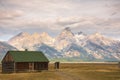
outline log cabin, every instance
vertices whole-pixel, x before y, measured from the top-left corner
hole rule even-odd
[[[6,73],[15,72],[19,72],[23,71],[21,72],[26,71],[35,71],[48,70],[48,65],[49,61],[45,55],[41,52],[37,51],[29,51],[25,50],[27,51],[8,51],[4,57],[2,61],[2,72],[4,73],[8,72]]]

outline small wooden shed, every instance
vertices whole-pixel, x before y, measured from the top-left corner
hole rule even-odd
[[[60,62],[55,62],[55,69],[59,69]]]
[[[27,71],[37,71],[44,70],[48,70],[48,65],[49,61],[45,55],[41,52],[37,51],[8,51],[4,57],[2,61],[2,70],[3,74],[5,72],[12,72]]]

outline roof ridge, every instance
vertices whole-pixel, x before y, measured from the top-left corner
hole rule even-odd
[[[7,52],[41,52],[44,53],[41,51],[19,51],[11,50]]]

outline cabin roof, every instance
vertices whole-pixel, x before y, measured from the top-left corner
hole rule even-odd
[[[14,62],[49,62],[49,60],[47,58],[42,52],[38,51],[8,51],[8,52],[13,58]]]

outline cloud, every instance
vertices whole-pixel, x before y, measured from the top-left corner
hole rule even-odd
[[[17,10],[0,10],[0,18],[1,20],[8,19],[12,19],[18,17],[19,17],[24,14],[22,13],[24,12]]]
[[[104,19],[93,17],[79,17],[76,19],[72,19],[71,21],[71,18],[64,19],[64,17],[62,21],[61,19],[61,23],[59,20],[55,20],[57,21],[56,24],[62,26],[66,27],[70,27],[74,32],[83,31],[84,33],[91,34],[97,32],[99,32],[110,37],[114,37],[115,39],[115,35],[117,38],[120,34],[119,29],[120,31],[120,22],[119,24],[120,20],[118,19]],[[72,21],[72,25],[71,23]]]
[[[55,35],[59,33],[60,31],[66,27],[70,27],[74,32],[81,31],[86,32],[84,33],[90,34],[96,32],[100,32],[106,35],[114,37],[120,35],[119,31],[120,29],[120,10],[119,12],[120,6],[120,2],[119,0],[113,1],[115,0],[60,0],[62,1],[56,0],[0,0],[0,34],[2,35],[11,34],[9,35],[14,35],[20,32],[24,32],[23,31],[32,33],[35,32],[47,32],[51,34],[51,35]]]
[[[7,23],[8,26],[5,25],[6,23],[3,25],[4,29],[1,28],[1,32],[6,34],[10,33],[8,34],[16,34],[20,32],[31,32],[29,33],[38,32],[47,32],[52,34],[50,35],[56,36],[54,35],[59,33],[57,32],[61,33],[59,32],[66,27],[70,27],[71,28],[73,32],[83,31],[84,33],[91,34],[97,32],[103,33],[104,34],[110,36],[110,35],[114,37],[116,34],[116,36],[120,34],[119,32],[120,28],[120,24],[119,22],[120,20],[119,19],[115,20],[117,19],[112,20],[114,19],[102,19],[94,17],[74,17],[66,18],[62,17],[60,18],[59,18],[47,20],[41,21],[43,20],[38,19],[24,20],[20,20],[19,23],[16,19],[16,21],[14,21]],[[8,24],[12,24],[12,26],[10,25]]]

